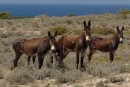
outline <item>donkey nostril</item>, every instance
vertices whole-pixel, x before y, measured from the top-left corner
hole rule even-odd
[[[123,41],[120,41],[120,43],[123,43]]]
[[[55,51],[56,50],[52,50],[53,54]]]

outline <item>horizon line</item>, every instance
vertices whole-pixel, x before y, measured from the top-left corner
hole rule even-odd
[[[21,5],[19,4],[23,5],[27,5],[25,4],[30,5],[130,5],[130,3],[128,4],[129,3],[124,4],[123,2],[123,4],[119,3],[108,4],[104,3],[0,3],[1,4],[16,4]]]

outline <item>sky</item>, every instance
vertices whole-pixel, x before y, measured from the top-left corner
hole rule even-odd
[[[9,3],[13,4],[17,4],[15,3],[20,4],[130,4],[130,0],[0,0],[0,4],[4,4],[2,3],[6,4],[10,4]]]

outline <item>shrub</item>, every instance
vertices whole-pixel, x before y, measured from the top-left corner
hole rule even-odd
[[[0,12],[0,19],[12,19],[13,17],[10,12]]]
[[[56,76],[56,82],[59,83],[64,83],[71,82],[69,83],[74,82],[75,82],[79,80],[81,79],[79,78],[83,77],[80,75],[83,75],[78,72],[74,71],[69,71],[67,72],[58,74],[58,76]]]
[[[20,31],[18,31],[14,33],[16,34],[14,35],[19,36],[23,36],[24,34]]]
[[[120,16],[121,14],[121,18],[126,19],[127,18],[127,14],[130,14],[130,10],[122,10],[120,11],[119,12]]]
[[[107,87],[109,86],[105,85],[106,84],[102,81],[101,81],[97,83],[96,86],[97,87]]]
[[[82,34],[83,30],[81,29],[74,29],[76,30],[72,30],[71,33],[76,35],[81,34]]]
[[[120,16],[122,19],[126,19],[127,18],[126,14],[120,14]]]
[[[53,77],[53,73],[55,72],[50,69],[46,69],[48,68],[44,69],[38,72],[36,76],[37,79],[40,80],[45,79],[47,77]]]
[[[37,84],[31,84],[30,87],[39,87],[41,85]]]
[[[121,76],[110,75],[109,77],[108,75],[108,81],[113,82],[111,83],[122,82],[125,80],[125,77]]]
[[[53,26],[55,26],[57,23],[54,21],[52,21],[51,24]]]
[[[38,23],[34,23],[33,22],[32,27],[37,28],[39,28],[39,24]]]
[[[4,77],[3,71],[1,69],[0,71],[0,79],[3,79]]]
[[[80,85],[76,85],[73,87],[85,87],[81,85]]]
[[[122,10],[118,12],[121,14],[130,14],[130,10]]]
[[[7,33],[0,33],[0,37],[3,38],[7,38],[8,37]]]
[[[105,29],[97,27],[91,29],[92,31],[92,33],[97,34],[106,35],[110,34],[114,34],[114,30],[106,28]]]
[[[18,85],[10,85],[10,87],[21,87]]]
[[[92,74],[93,76],[97,76],[102,77],[108,75],[110,73],[110,69],[106,67],[106,64],[101,63],[103,64],[96,63],[92,63],[94,64],[90,64],[87,66],[87,70],[88,74]]]
[[[70,15],[66,15],[69,17],[76,16],[76,14],[68,14]]]
[[[64,22],[64,23],[71,24],[74,22],[71,20],[67,20],[65,21]]]
[[[124,68],[123,62],[118,62],[120,61],[117,62],[113,63],[115,62],[111,63],[112,64],[105,62],[103,63],[99,62],[101,63],[95,62],[92,64],[88,64],[87,66],[87,70],[88,74],[90,74],[94,76],[98,76],[101,77],[109,75],[114,73],[118,74],[116,73],[122,73],[126,71],[125,66]]]
[[[25,84],[34,82],[34,78],[26,71],[19,70],[15,70],[11,72],[6,75],[6,80],[11,84],[17,84],[24,85]]]
[[[55,26],[51,28],[50,27],[49,31],[54,32],[58,31],[58,34],[61,35],[62,35],[68,32],[69,30],[64,26]]]

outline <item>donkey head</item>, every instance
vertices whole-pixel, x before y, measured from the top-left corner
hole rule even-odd
[[[49,41],[51,49],[52,52],[56,51],[57,47],[56,45],[56,41],[55,37],[56,37],[58,32],[56,31],[54,35],[51,34],[49,30],[48,35],[50,39],[49,40]]]
[[[119,39],[120,43],[123,43],[123,34],[124,26],[122,26],[121,31],[117,25],[117,35]]]
[[[84,32],[83,33],[86,39],[86,41],[89,41],[90,40],[91,32],[90,25],[91,27],[91,21],[89,20],[87,25],[85,20],[83,23],[84,25]]]

